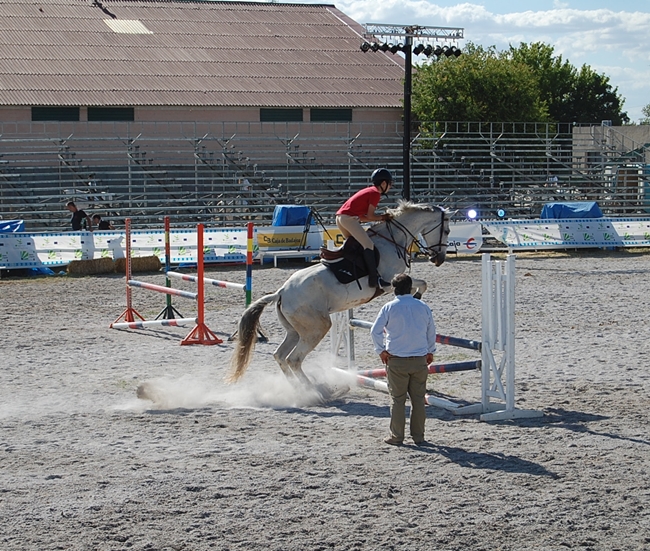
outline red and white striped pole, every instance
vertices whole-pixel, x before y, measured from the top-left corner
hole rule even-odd
[[[181,341],[181,345],[200,344],[208,345],[221,344],[223,341],[216,336],[206,325],[204,319],[204,242],[203,238],[204,228],[203,224],[197,224],[197,266],[198,270],[197,279],[198,288],[197,293],[198,309],[197,324],[189,334]]]
[[[113,328],[115,324],[122,321],[132,323],[136,321],[136,316],[143,321],[146,319],[138,313],[132,306],[132,294],[129,282],[132,278],[131,249],[130,217],[125,220],[125,234],[126,274],[126,301],[127,303],[125,311],[108,327]]]

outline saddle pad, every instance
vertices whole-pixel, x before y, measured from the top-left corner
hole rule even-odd
[[[368,275],[368,271],[363,258],[362,247],[353,237],[349,237],[338,251],[332,251],[325,249],[329,253],[334,254],[324,254],[324,248],[321,248],[321,263],[327,266],[334,274],[339,282],[343,284],[348,284]],[[374,249],[376,262],[378,265],[380,257],[379,251]]]

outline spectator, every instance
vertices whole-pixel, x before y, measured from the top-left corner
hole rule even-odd
[[[92,232],[93,230],[92,222],[89,216],[82,210],[78,209],[73,201],[69,201],[66,205],[66,207],[72,214],[71,221],[72,231],[82,231],[82,222],[85,220],[88,231]]]
[[[115,229],[111,222],[103,220],[99,214],[94,214],[92,217],[92,221],[95,227],[99,230],[113,230]]]

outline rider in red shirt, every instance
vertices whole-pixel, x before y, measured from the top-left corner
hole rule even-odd
[[[390,214],[376,214],[375,212],[382,195],[386,194],[393,184],[392,174],[386,168],[379,168],[372,173],[371,178],[373,184],[359,191],[349,198],[336,213],[336,222],[339,229],[346,238],[353,236],[363,247],[363,258],[369,272],[369,279],[368,283],[370,287],[377,287],[379,282],[374,252],[374,244],[361,225],[362,222],[379,221],[385,221],[390,219]]]

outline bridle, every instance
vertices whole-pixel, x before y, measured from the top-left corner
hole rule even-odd
[[[386,221],[386,227],[390,237],[381,234],[372,226],[368,231],[369,234],[375,235],[392,243],[395,247],[398,257],[403,260],[407,268],[410,268],[411,262],[411,257],[409,250],[413,244],[417,242],[420,250],[429,256],[429,260],[434,263],[444,247],[446,250],[447,244],[443,243],[444,235],[444,227],[440,231],[440,235],[438,243],[431,246],[427,244],[422,244],[418,238],[409,229],[396,219],[394,218]],[[445,219],[445,210],[439,206],[433,206],[442,213],[440,222],[425,232],[421,232],[422,238],[444,225]],[[401,245],[397,241],[395,235],[395,229],[399,230],[403,235],[407,236],[406,245]]]

